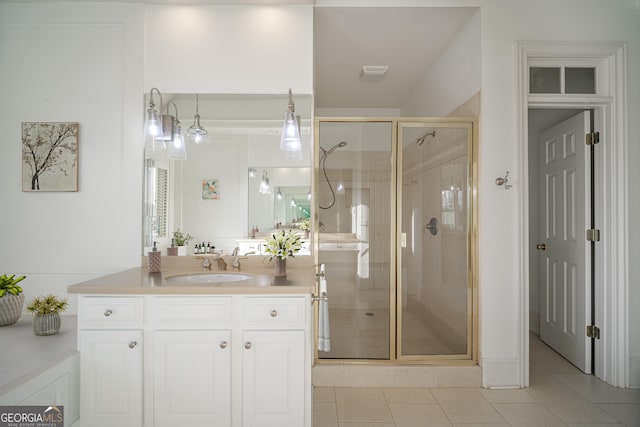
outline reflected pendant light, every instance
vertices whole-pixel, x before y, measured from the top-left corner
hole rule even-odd
[[[271,192],[270,188],[268,175],[266,169],[263,172],[262,179],[259,186],[259,193],[264,194],[270,194]]]
[[[202,143],[208,141],[208,131],[200,124],[199,105],[199,96],[200,95],[196,94],[196,113],[194,117],[194,121],[192,125],[188,128],[188,137],[189,141],[196,143]]]
[[[279,201],[282,200],[283,196],[280,189],[279,187],[276,195],[276,199]]]
[[[291,89],[289,89],[289,98],[288,109],[285,115],[281,135],[280,149],[285,152],[285,157],[288,159],[302,159],[302,149],[300,129],[300,117],[295,114],[295,108]]]

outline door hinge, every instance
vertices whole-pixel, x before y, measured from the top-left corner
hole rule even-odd
[[[594,145],[599,143],[600,142],[599,137],[599,132],[592,132],[586,134],[586,141],[585,139],[586,145]]]
[[[597,326],[593,325],[587,325],[587,329],[586,333],[588,338],[600,339],[600,330]]]
[[[590,229],[586,230],[586,239],[587,241],[596,242],[600,240],[600,230],[598,229]]]

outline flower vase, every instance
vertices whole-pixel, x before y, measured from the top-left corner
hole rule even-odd
[[[25,297],[23,293],[18,294],[17,296],[6,292],[5,295],[0,298],[0,326],[8,326],[17,322],[21,316]]]
[[[275,257],[275,277],[285,277],[286,275],[286,258],[283,259]]]
[[[39,336],[43,336],[54,335],[58,333],[60,329],[60,317],[58,313],[50,313],[46,314],[35,314],[34,316],[33,327],[35,335]]]

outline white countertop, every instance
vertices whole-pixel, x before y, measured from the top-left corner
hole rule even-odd
[[[0,328],[0,361],[4,368],[0,370],[0,397],[22,384],[39,375],[43,372],[77,353],[76,347],[77,339],[76,316],[69,316],[61,315],[61,326],[59,334],[48,336],[36,336],[33,331],[33,315],[24,313],[15,324]]]

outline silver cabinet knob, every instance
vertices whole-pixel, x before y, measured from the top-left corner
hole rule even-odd
[[[132,349],[136,347],[137,345],[137,341],[133,341],[129,343],[129,348]]]
[[[277,317],[278,313],[277,310],[272,310],[270,314],[272,318],[273,317]]]
[[[537,250],[545,251],[546,249],[546,244],[544,243],[540,243],[542,244],[537,244],[536,247]]]
[[[251,342],[246,342],[244,345],[245,349],[250,349],[252,345]]]
[[[221,349],[225,349],[227,347],[227,343],[226,341],[222,341],[219,345]]]
[[[108,317],[112,315],[113,311],[111,309],[107,309],[106,311],[105,309],[104,316],[107,317]]]

